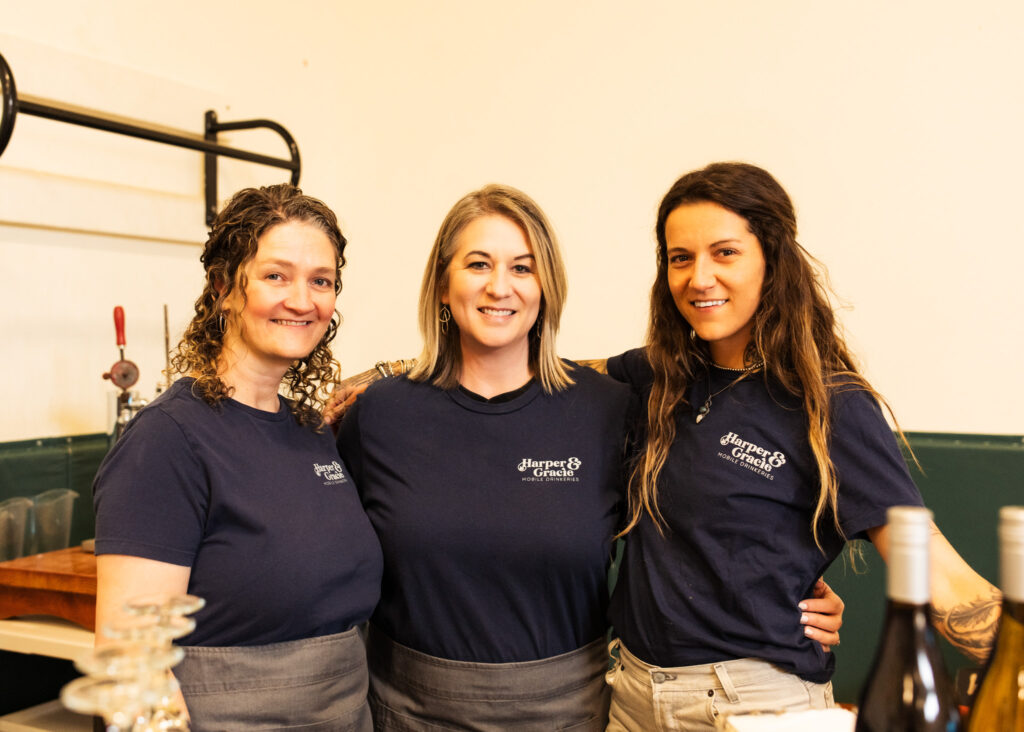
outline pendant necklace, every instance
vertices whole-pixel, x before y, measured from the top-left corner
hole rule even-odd
[[[735,369],[714,365],[718,368],[728,371],[740,372],[739,376],[724,387],[712,393],[711,392],[711,370],[709,366],[707,373],[708,377],[708,388],[709,394],[702,406],[698,408],[695,418],[695,423],[700,424],[710,411],[712,399],[738,383],[750,374],[758,370],[764,366],[764,361],[760,361],[742,369]]]

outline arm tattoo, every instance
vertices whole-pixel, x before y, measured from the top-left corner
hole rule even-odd
[[[1002,596],[996,589],[992,588],[988,597],[980,596],[971,601],[958,604],[948,608],[932,607],[932,621],[938,631],[955,647],[962,653],[978,663],[984,662],[992,648],[1001,611]]]

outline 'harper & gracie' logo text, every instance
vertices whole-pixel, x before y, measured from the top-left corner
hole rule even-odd
[[[525,458],[518,465],[518,472],[528,473],[523,477],[523,481],[549,481],[578,482],[579,478],[576,474],[582,464],[580,459],[576,457],[571,457],[563,460],[536,460]]]
[[[331,463],[325,464],[314,463],[313,466],[316,476],[324,478],[324,485],[330,485],[346,481],[342,466],[339,461],[332,461]]]
[[[727,453],[718,452],[719,456],[731,462],[736,463],[770,480],[774,479],[773,470],[785,465],[787,459],[784,453],[780,451],[772,451],[751,442],[741,439],[735,432],[730,432],[720,437],[720,444],[733,448]]]

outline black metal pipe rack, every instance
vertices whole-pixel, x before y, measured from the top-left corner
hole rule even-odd
[[[12,135],[16,117],[21,113],[198,151],[204,152],[205,212],[207,225],[211,225],[216,214],[217,198],[217,158],[222,156],[284,169],[291,171],[290,184],[297,185],[300,177],[301,163],[298,147],[293,137],[282,125],[268,119],[256,119],[232,122],[219,122],[213,110],[205,111],[203,140],[167,132],[104,117],[18,99],[13,73],[5,59],[0,54],[0,90],[2,97],[0,108],[0,156],[5,149]],[[278,133],[288,146],[289,159],[278,158],[217,144],[217,132],[249,129],[266,128]]]

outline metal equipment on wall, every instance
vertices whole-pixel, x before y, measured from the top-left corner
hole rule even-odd
[[[297,185],[300,177],[301,163],[298,147],[289,131],[278,123],[267,119],[256,119],[232,122],[219,122],[213,110],[205,111],[203,139],[173,134],[139,125],[18,98],[14,77],[9,65],[0,53],[0,91],[2,95],[0,106],[0,156],[6,147],[12,135],[17,114],[21,113],[194,150],[204,153],[205,200],[206,225],[211,225],[216,214],[217,200],[217,157],[223,156],[291,171],[290,184]],[[278,158],[217,144],[217,133],[224,131],[232,131],[256,128],[270,129],[282,137],[289,149],[289,159]]]

